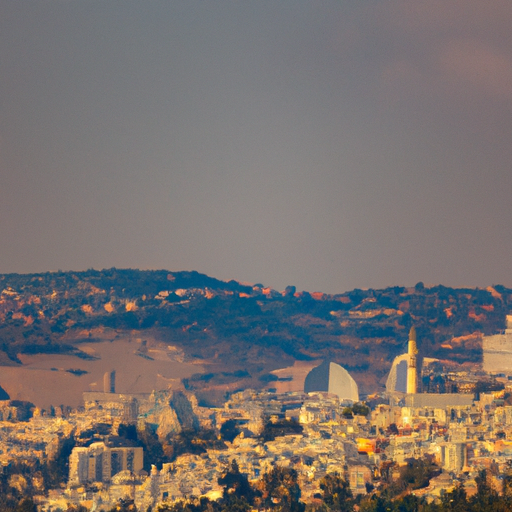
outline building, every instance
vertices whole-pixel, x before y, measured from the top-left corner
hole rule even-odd
[[[146,403],[150,395],[141,393],[137,394],[122,394],[111,392],[102,393],[100,392],[84,392],[83,397],[86,411],[91,414],[102,415],[105,420],[114,421],[115,419],[127,423],[136,423],[139,414],[141,405]],[[107,375],[111,372],[107,372]]]
[[[110,372],[106,372],[104,375],[104,381],[103,379],[104,387],[104,393],[115,393],[115,377],[116,373],[114,369]]]
[[[386,389],[388,393],[396,393],[394,392],[406,393],[407,391],[408,358],[409,358],[408,354],[402,354],[394,359],[388,378],[386,382]]]
[[[372,474],[371,470],[366,466],[362,465],[358,465],[349,467],[349,483],[351,491],[355,495],[361,494],[365,494],[368,492],[367,488],[367,484],[371,484],[372,478]]]
[[[506,329],[498,334],[483,337],[483,370],[489,373],[499,373],[512,374],[512,315],[507,315],[506,320]]]
[[[466,443],[458,442],[459,443],[451,442],[449,443],[444,443],[441,448],[442,448],[442,458],[443,468],[448,471],[453,471],[458,472],[462,470],[467,464],[467,448]]]
[[[416,341],[416,332],[413,326],[409,333],[408,350],[406,354],[401,354],[394,359],[386,384],[386,389],[388,393],[393,393],[397,392],[413,394],[417,393],[417,357],[418,351]]]
[[[416,331],[413,325],[410,330],[409,334],[408,351],[408,359],[407,382],[407,394],[413,394],[417,393],[417,357],[418,351],[416,343]]]
[[[303,390],[307,393],[316,392],[325,392],[337,395],[340,401],[347,400],[355,402],[359,401],[358,387],[355,381],[345,369],[336,363],[324,361],[321,365],[310,371],[306,377]]]
[[[471,406],[474,400],[474,396],[469,394],[455,393],[446,393],[442,394],[432,393],[421,393],[419,394],[409,395],[405,397],[405,406],[413,408],[431,408],[444,409],[451,407]]]
[[[69,477],[68,486],[72,487],[94,482],[110,482],[113,476],[122,471],[129,471],[136,474],[142,469],[143,465],[143,447],[108,447],[102,442],[96,442],[87,447],[74,447],[69,459]]]

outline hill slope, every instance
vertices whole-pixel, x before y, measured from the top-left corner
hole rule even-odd
[[[426,288],[420,283],[413,288],[394,287],[381,290],[357,290],[335,295],[302,292],[296,293],[293,286],[280,293],[261,286],[247,286],[234,281],[224,282],[196,272],[181,272],[108,269],[100,271],[0,275],[0,365],[20,366],[22,354],[74,354],[83,358],[88,356],[79,348],[85,342],[104,341],[125,335],[149,337],[177,347],[184,352],[186,360],[204,363],[206,374],[193,376],[185,383],[193,390],[263,385],[269,371],[292,364],[296,360],[313,360],[329,357],[347,368],[368,391],[382,383],[394,356],[403,351],[410,327],[415,324],[420,352],[425,356],[451,359],[460,362],[481,360],[480,333],[491,333],[505,327],[505,316],[512,308],[512,290],[501,286],[485,289],[454,289],[441,286]]]

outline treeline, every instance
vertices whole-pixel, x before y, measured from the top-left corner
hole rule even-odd
[[[490,483],[486,471],[482,470],[476,478],[477,492],[469,498],[462,482],[460,482],[451,490],[442,494],[439,501],[428,503],[423,497],[419,497],[408,490],[397,495],[393,493],[393,487],[386,487],[381,492],[362,498],[358,504],[356,509],[362,512],[485,512],[512,512],[512,474],[510,470],[503,476],[501,492],[496,491]],[[337,510],[351,511],[355,509],[356,505],[352,503],[349,508]]]
[[[157,512],[248,512],[253,509],[280,512],[446,512],[512,512],[512,471],[508,471],[503,477],[501,493],[494,489],[489,482],[486,471],[481,471],[476,479],[477,492],[469,498],[462,483],[458,483],[453,490],[443,493],[439,501],[428,503],[425,498],[414,495],[414,489],[428,485],[428,479],[417,479],[417,474],[428,469],[428,465],[417,464],[402,469],[400,479],[377,490],[373,490],[367,495],[354,497],[346,480],[338,473],[327,474],[320,482],[320,492],[312,503],[304,504],[301,500],[301,490],[298,483],[297,472],[293,469],[276,466],[262,477],[254,486],[249,483],[246,476],[241,474],[235,460],[230,468],[218,481],[224,488],[222,500],[211,501],[206,498],[195,499],[160,505]],[[414,481],[407,481],[411,477],[415,477]]]
[[[442,493],[438,501],[428,503],[426,499],[414,494],[414,490],[427,486],[430,478],[435,472],[435,467],[423,461],[417,461],[402,468],[399,479],[382,485],[377,490],[368,485],[368,494],[354,496],[346,479],[339,473],[326,474],[320,481],[320,491],[309,504],[305,504],[301,499],[301,491],[297,471],[293,468],[276,466],[266,473],[255,483],[249,482],[247,476],[241,472],[236,461],[232,460],[228,468],[218,479],[218,484],[224,488],[221,499],[214,501],[204,497],[159,504],[154,512],[248,512],[254,510],[261,510],[277,512],[512,512],[512,464],[503,476],[501,490],[497,491],[491,484],[485,470],[481,471],[476,478],[477,489],[475,494],[469,497],[463,484],[459,482],[452,490]],[[0,512],[36,512],[37,508],[32,498],[23,496],[21,491],[7,500],[4,492],[0,492]],[[126,498],[120,500],[115,506],[103,512],[138,512],[133,500]],[[68,503],[67,512],[86,512],[85,507]],[[1,491],[5,490],[3,478]],[[152,512],[150,506],[145,512]]]
[[[0,475],[0,512],[35,512],[36,508],[32,500],[35,495],[45,494],[48,489],[58,488],[64,485],[67,480],[69,471],[69,457],[76,441],[72,438],[65,438],[60,441],[58,449],[53,459],[42,461],[37,460],[30,462],[12,462],[2,468]]]
[[[298,481],[298,472],[293,469],[276,466],[270,471],[264,474],[255,485],[251,485],[246,475],[240,472],[237,462],[233,460],[230,466],[218,480],[219,484],[223,486],[223,494],[221,499],[217,501],[212,501],[205,497],[186,501],[178,501],[172,504],[163,503],[157,507],[157,512],[248,512],[253,509],[278,510],[282,512],[304,512],[306,506],[301,500],[301,491]]]

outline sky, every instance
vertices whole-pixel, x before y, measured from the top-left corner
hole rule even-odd
[[[221,279],[264,284],[278,290],[293,284],[300,290],[340,293],[353,289],[436,284],[458,287],[485,287],[496,283],[512,287],[512,10],[511,0],[317,0],[243,0],[0,0],[0,273],[121,268],[196,270]]]

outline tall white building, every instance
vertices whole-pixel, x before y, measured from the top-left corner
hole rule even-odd
[[[463,467],[467,465],[467,447],[466,443],[460,442],[449,442],[442,445],[442,454],[443,468],[448,471],[452,471],[457,472],[461,471]]]
[[[408,349],[408,360],[407,383],[407,394],[413,394],[417,393],[417,357],[418,351],[416,343],[416,331],[413,325],[410,330],[409,334]]]
[[[69,477],[68,486],[71,487],[93,482],[109,482],[114,475],[122,471],[128,470],[136,474],[143,468],[143,447],[108,447],[102,442],[96,442],[87,447],[77,447],[73,448],[69,461]]]
[[[396,357],[393,362],[386,384],[386,388],[389,393],[402,392],[400,393],[417,394],[417,357],[418,351],[416,341],[416,329],[412,327],[409,333],[408,349],[407,353]]]

